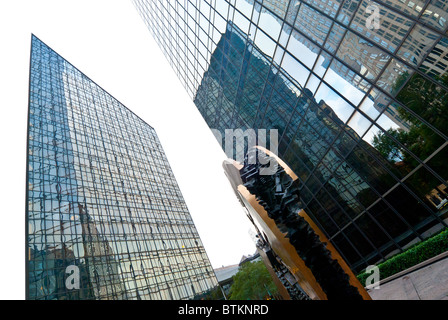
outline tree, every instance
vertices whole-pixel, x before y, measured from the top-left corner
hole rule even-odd
[[[230,289],[230,293],[229,300],[261,300],[271,295],[277,294],[278,291],[263,261],[256,261],[254,262],[250,262],[243,264],[238,272],[234,277],[233,283]]]
[[[425,78],[421,75],[417,73],[414,73],[409,80],[397,94],[396,99],[401,102],[414,112],[420,116],[443,133],[448,134],[447,128],[448,120],[448,92],[444,90],[441,86]],[[422,125],[421,122],[403,108],[397,108],[401,118],[409,122],[423,130],[425,126]],[[446,86],[448,85],[448,74],[443,75],[435,78],[436,81]]]
[[[404,160],[403,154],[401,150],[395,142],[389,136],[382,132],[381,132],[374,136],[372,143],[375,148],[379,151],[384,158],[394,163],[400,161]],[[402,131],[394,129],[388,129],[387,132],[389,135],[399,141],[403,141],[403,137],[406,133]]]
[[[372,144],[386,159],[393,163],[401,161],[404,163],[400,170],[409,172],[418,166],[419,162],[404,149],[391,139],[394,138],[420,159],[424,160],[444,143],[444,139],[402,107],[397,105],[396,109],[402,119],[411,124],[408,132],[401,129],[389,129],[374,136]],[[393,88],[398,92],[395,98],[443,133],[448,134],[448,93],[437,84],[416,73],[411,76],[408,82],[404,84],[409,74],[405,73],[398,78]],[[441,183],[438,179],[428,174],[427,170],[419,170],[406,181],[422,194],[426,194]],[[448,168],[445,163],[448,156],[448,148],[444,148],[427,164],[444,178],[448,177]],[[448,85],[448,73],[434,79],[446,86]]]

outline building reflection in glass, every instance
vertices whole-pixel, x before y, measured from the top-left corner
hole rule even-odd
[[[205,251],[154,129],[129,110],[33,35],[31,57],[29,127],[28,133],[27,242],[27,299],[190,299],[209,291],[218,284]]]
[[[448,168],[446,164],[448,133],[447,111],[448,69],[448,1],[390,1],[342,0],[262,1],[247,0],[161,1],[134,0],[138,11],[208,124],[212,129],[278,129],[281,135],[279,154],[302,180],[301,192],[305,209],[316,220],[352,267],[357,270],[378,262],[446,226],[446,213]],[[380,13],[380,25],[378,29],[368,27],[372,6]]]

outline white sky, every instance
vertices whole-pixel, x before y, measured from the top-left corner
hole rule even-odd
[[[239,263],[241,256],[255,253],[255,246],[248,233],[251,227],[223,172],[222,162],[226,157],[188,95],[149,33],[130,0],[0,0],[0,132],[1,136],[0,191],[1,214],[0,231],[1,260],[0,267],[0,299],[24,299],[25,286],[25,184],[29,62],[31,35],[33,33],[85,74],[156,129],[213,267]]]

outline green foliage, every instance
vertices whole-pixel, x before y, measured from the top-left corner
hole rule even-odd
[[[390,129],[386,131],[389,134],[387,135],[381,132],[377,135],[375,135],[372,142],[374,147],[384,156],[387,160],[395,162],[403,160],[403,155],[400,149],[396,144],[390,137],[394,138],[399,141],[402,141],[406,132],[393,129]]]
[[[404,252],[396,255],[378,265],[380,273],[380,279],[384,279],[392,275],[407,269],[442,253],[448,250],[448,229],[444,229],[443,231],[432,237],[413,246]],[[369,275],[364,272],[356,276],[364,286],[366,281],[366,280]]]
[[[438,129],[445,133],[448,133],[446,126],[448,119],[448,115],[446,111],[448,110],[448,93],[436,83],[430,81],[417,73],[414,73],[406,84],[398,93],[396,98],[414,112],[420,116]],[[399,108],[400,117],[418,127],[422,128],[425,126],[410,113],[402,108]],[[436,81],[444,85],[448,85],[448,75],[446,74],[439,77],[435,77]]]
[[[230,289],[230,293],[229,300],[261,300],[268,296],[278,293],[278,291],[263,261],[256,261],[243,264],[238,272],[234,277],[233,283]]]
[[[385,133],[381,132],[373,138],[372,144],[386,159],[393,163],[403,161],[402,169],[408,173],[418,166],[419,162],[408,152],[392,140],[393,137],[421,160],[425,159],[444,143],[444,139],[437,134],[429,127],[419,120],[410,112],[397,104],[394,105],[402,119],[410,125],[409,130],[395,129],[389,129]],[[448,134],[448,93],[438,85],[416,73],[412,75],[407,83],[404,82],[410,75],[405,73],[396,80],[393,91],[398,91],[396,99],[405,105],[414,113],[420,116],[433,126],[445,134]],[[422,195],[429,192],[442,182],[431,175],[426,170],[420,169],[407,180],[410,185]],[[442,177],[448,176],[448,168],[445,163],[448,156],[448,149],[444,148],[428,164]],[[435,78],[440,84],[448,85],[448,74]]]

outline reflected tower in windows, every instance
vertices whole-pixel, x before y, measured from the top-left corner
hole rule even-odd
[[[279,155],[298,175],[301,183],[300,190],[304,208],[335,246],[353,270],[360,271],[369,265],[378,263],[447,226],[448,181],[448,123],[446,115],[448,111],[448,10],[448,1],[323,0],[260,1],[255,0],[133,0],[138,12],[211,129],[279,129]],[[367,23],[374,11],[380,14],[380,27],[374,29]]]
[[[27,233],[27,299],[157,299],[191,299],[207,292],[217,285],[217,280],[155,130],[36,37],[32,35],[29,106],[26,229]]]

